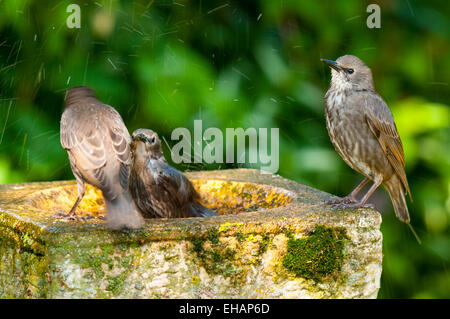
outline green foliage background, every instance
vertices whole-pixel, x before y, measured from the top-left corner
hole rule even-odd
[[[424,242],[420,247],[405,225],[396,220],[387,194],[381,188],[372,199],[383,214],[384,258],[380,298],[450,298],[450,128],[449,88],[450,68],[450,2],[402,0],[394,1],[304,1],[300,0],[220,1],[151,0],[141,1],[47,1],[7,0],[0,2],[0,184],[73,178],[66,155],[59,143],[59,122],[66,88],[84,84],[95,88],[101,100],[117,108],[131,132],[140,127],[152,128],[173,145],[169,135],[177,127],[193,128],[193,119],[203,119],[203,127],[257,127],[280,127],[280,175],[334,194],[346,195],[363,177],[348,168],[333,149],[326,131],[323,112],[323,96],[329,86],[330,72],[320,61],[321,57],[332,59],[344,54],[356,54],[372,68],[377,89],[391,107],[405,148],[406,168],[414,200],[410,205],[413,225]],[[378,3],[381,8],[381,29],[369,29],[366,25],[368,3]],[[66,7],[73,2],[81,6],[81,29],[68,29]],[[224,165],[179,166],[183,169],[209,169],[231,167]]]

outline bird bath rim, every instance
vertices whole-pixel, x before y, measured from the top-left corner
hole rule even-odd
[[[41,236],[59,233],[72,234],[90,231],[98,232],[101,240],[137,241],[145,237],[147,241],[177,240],[202,237],[212,228],[219,228],[225,224],[230,225],[242,225],[239,229],[232,227],[227,230],[231,236],[236,232],[251,233],[277,233],[282,232],[281,227],[290,221],[294,224],[300,223],[306,225],[312,221],[317,224],[322,219],[344,220],[348,218],[352,219],[352,211],[345,211],[335,210],[331,207],[322,205],[324,201],[335,197],[329,194],[284,178],[278,175],[267,174],[255,169],[229,169],[225,170],[186,172],[187,177],[196,185],[197,180],[242,183],[255,186],[259,189],[268,189],[287,196],[289,202],[274,208],[262,208],[237,214],[230,214],[211,217],[146,219],[145,227],[135,230],[110,231],[102,220],[81,222],[75,221],[63,221],[56,218],[55,211],[47,211],[33,207],[29,204],[29,200],[37,191],[45,191],[52,187],[58,187],[62,189],[72,186],[75,199],[76,189],[75,181],[38,182],[21,184],[0,185],[0,226],[10,228],[19,235],[21,246],[30,246],[27,242],[23,240],[19,233],[27,232],[36,235],[39,241],[46,240]],[[378,214],[374,209],[364,209],[365,213]],[[81,235],[79,240],[84,241]]]
[[[146,219],[146,224],[144,228],[135,231],[127,230],[128,234],[146,232],[149,239],[165,240],[196,237],[210,227],[218,227],[225,223],[259,224],[264,225],[270,219],[271,221],[288,216],[297,211],[302,202],[302,193],[308,191],[308,187],[276,175],[262,173],[258,170],[252,169],[231,169],[227,170],[186,172],[187,177],[191,180],[196,188],[203,195],[202,185],[214,183],[220,187],[220,183],[242,187],[237,190],[243,192],[250,187],[263,196],[268,193],[276,203],[272,205],[264,205],[260,202],[256,209],[247,208],[247,211],[236,214],[221,215],[217,217],[158,219]],[[74,180],[70,181],[38,182],[20,184],[0,185],[0,219],[8,219],[13,216],[17,218],[13,227],[17,229],[32,227],[48,233],[93,231],[110,232],[103,221],[97,218],[89,219],[85,222],[73,221],[66,222],[55,218],[55,210],[47,210],[39,208],[34,201],[38,200],[40,195],[50,191],[71,189],[74,199],[76,195],[76,185]],[[329,194],[323,193],[323,198],[329,198]],[[243,193],[237,194],[242,197]],[[281,203],[275,201],[280,199]]]

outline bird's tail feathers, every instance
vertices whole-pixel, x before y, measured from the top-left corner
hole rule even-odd
[[[410,223],[410,218],[405,196],[404,188],[397,176],[393,175],[391,179],[385,182],[384,185],[388,192],[390,196],[394,209],[396,215],[398,219],[405,223]]]
[[[192,207],[193,215],[196,217],[203,217],[218,216],[218,214],[211,210],[207,208],[200,204],[196,204],[198,205],[192,205]]]
[[[109,200],[105,198],[106,206],[106,219],[108,227],[113,230],[118,230],[124,228],[135,229],[143,227],[145,223],[143,218],[139,211],[135,205],[128,192],[125,192],[113,199],[114,200]]]
[[[405,192],[404,188],[402,184],[395,174],[391,179],[384,183],[385,186],[390,196],[394,209],[396,215],[399,220],[407,224],[410,230],[419,244],[421,244],[421,240],[410,223],[410,218],[408,209],[405,197]]]

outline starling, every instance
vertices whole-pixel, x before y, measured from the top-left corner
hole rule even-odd
[[[132,228],[139,228],[144,225],[144,221],[133,201],[128,189],[128,183],[131,160],[130,143],[131,137],[118,112],[112,107],[102,103],[97,99],[94,91],[89,87],[81,86],[70,89],[66,96],[66,107],[62,115],[60,126],[60,137],[63,148],[67,150],[72,171],[76,179],[78,191],[78,198],[68,214],[68,218],[76,218],[75,210],[85,193],[85,182],[101,189],[106,205],[106,218],[109,229]]]
[[[133,132],[132,137],[131,149],[133,156],[133,163],[131,167],[130,180],[130,191],[135,202],[145,217],[152,218],[200,217],[211,216],[217,216],[217,214],[200,204],[200,196],[186,176],[168,164],[162,152],[160,139],[156,133],[148,129],[139,129]]]
[[[404,168],[405,164],[403,148],[391,111],[379,94],[375,91],[371,71],[357,56],[345,55],[340,57],[335,61],[323,59],[320,60],[329,66],[332,74],[331,85],[325,96],[325,113],[327,129],[332,143],[338,153],[349,166],[366,177],[349,195],[336,201],[328,201],[329,204],[336,204],[345,208],[359,208],[365,206],[368,199],[379,186],[383,185],[389,193],[396,215],[401,221],[409,224],[410,219],[405,198],[406,191],[411,196]],[[373,184],[361,200],[357,201],[355,197],[370,180]]]

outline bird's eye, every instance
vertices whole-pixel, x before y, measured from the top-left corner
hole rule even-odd
[[[150,140],[150,142],[152,145],[155,141],[155,137],[151,137],[153,138]]]
[[[351,69],[347,69],[347,71],[349,74],[353,74],[354,72],[354,70],[350,68]]]

